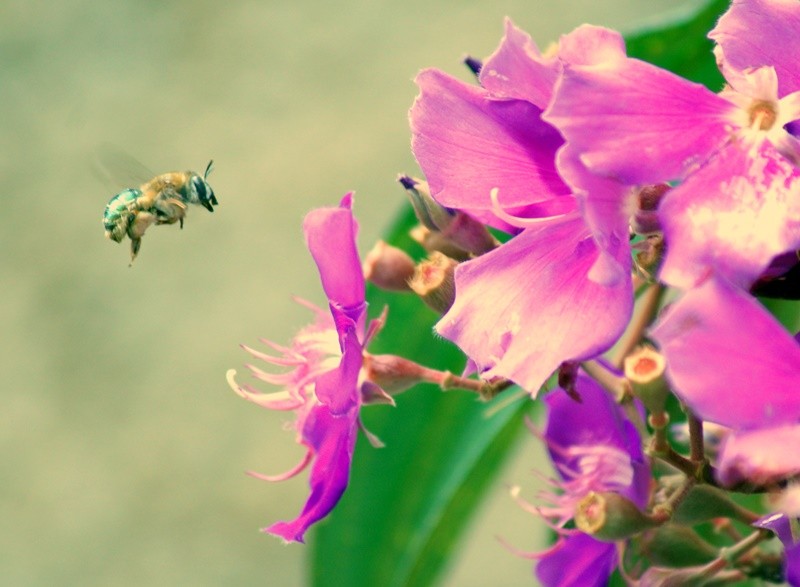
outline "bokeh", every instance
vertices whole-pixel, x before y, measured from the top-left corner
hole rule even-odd
[[[238,399],[225,384],[225,371],[248,360],[238,343],[256,344],[260,336],[286,342],[308,315],[290,296],[323,302],[313,267],[303,245],[300,223],[308,208],[335,203],[344,192],[355,189],[362,252],[367,250],[405,200],[395,178],[398,172],[418,173],[410,152],[406,113],[417,91],[411,80],[420,68],[434,66],[470,79],[459,60],[466,52],[483,58],[497,46],[506,14],[544,46],[583,21],[630,31],[694,3],[652,0],[342,1],[79,1],[48,3],[7,0],[0,7],[0,224],[2,413],[0,483],[0,582],[9,585],[289,585],[303,585],[304,546],[286,546],[257,530],[275,520],[293,517],[306,496],[305,476],[280,484],[266,484],[242,474],[249,469],[276,474],[301,458],[285,418]],[[211,157],[217,162],[210,181],[221,203],[214,213],[192,208],[182,231],[175,225],[150,228],[134,267],[128,268],[128,245],[104,240],[100,219],[108,198],[133,181],[119,168],[104,178],[95,165],[105,151],[124,152],[156,172],[191,169],[202,172]],[[536,524],[507,497],[506,485],[529,481],[535,458],[527,444],[502,476],[444,583],[453,586],[532,584],[531,562],[514,556],[495,539],[498,535],[521,549],[537,548]]]

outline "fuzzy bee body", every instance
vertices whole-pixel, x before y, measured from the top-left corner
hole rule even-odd
[[[191,171],[181,172],[170,172],[159,175],[144,183],[138,188],[128,188],[112,197],[104,211],[103,221],[106,237],[116,242],[121,242],[127,234],[131,241],[131,265],[138,254],[144,232],[153,224],[172,224],[179,222],[182,229],[187,210],[188,204],[198,204],[213,212],[213,206],[218,204],[215,194],[207,181],[213,162],[209,163],[203,176]]]

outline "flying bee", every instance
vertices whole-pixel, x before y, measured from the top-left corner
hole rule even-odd
[[[187,210],[188,204],[198,204],[213,213],[213,206],[219,204],[207,178],[214,166],[211,160],[202,176],[192,171],[178,172],[170,172],[159,175],[142,184],[139,188],[128,188],[117,194],[110,200],[105,209],[103,219],[106,237],[119,243],[127,236],[131,239],[131,266],[139,251],[143,234],[153,224],[172,224],[179,222],[182,229]]]

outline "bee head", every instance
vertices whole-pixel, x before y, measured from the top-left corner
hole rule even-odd
[[[213,168],[213,161],[210,161],[202,178],[197,174],[193,173],[189,181],[191,189],[190,201],[200,204],[208,210],[213,212],[213,205],[219,205],[212,188],[206,180]]]

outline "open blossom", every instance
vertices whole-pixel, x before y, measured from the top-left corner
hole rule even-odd
[[[543,437],[560,479],[552,482],[558,492],[544,493],[540,498],[550,504],[538,507],[522,502],[525,509],[546,518],[560,535],[557,543],[548,551],[533,556],[540,559],[536,567],[536,576],[547,587],[576,587],[605,585],[619,562],[615,543],[600,541],[579,531],[564,529],[565,524],[575,516],[577,504],[591,492],[613,492],[622,495],[642,509],[647,505],[649,486],[649,467],[642,452],[639,435],[610,396],[591,379],[580,373],[575,386],[582,403],[575,402],[561,388],[544,397],[548,407],[547,426]]]
[[[594,59],[603,54],[610,35],[603,29],[583,26],[561,40],[559,57],[542,55],[529,36],[507,21],[505,38],[480,71],[481,88],[469,85],[436,70],[425,70],[416,78],[421,92],[411,110],[412,149],[428,181],[432,196],[443,206],[463,210],[490,225],[515,235],[509,242],[456,268],[456,301],[437,326],[437,331],[460,346],[485,377],[505,376],[534,394],[561,362],[593,357],[609,348],[622,331],[631,313],[630,256],[625,233],[623,246],[599,246],[580,210],[578,200],[556,166],[556,154],[564,142],[558,132],[541,118],[561,68],[561,59]],[[613,280],[597,268],[615,266]],[[583,172],[576,163],[570,175],[580,176]],[[619,189],[606,183],[600,189]]]
[[[253,475],[266,480],[277,481],[294,476],[310,465],[310,496],[298,517],[292,521],[275,523],[264,530],[288,541],[303,542],[303,535],[311,525],[324,517],[335,507],[346,488],[359,424],[359,412],[366,387],[376,387],[362,380],[363,348],[366,343],[364,281],[355,242],[356,224],[351,212],[352,198],[348,193],[338,207],[313,210],[305,217],[304,230],[308,247],[317,265],[330,308],[329,313],[306,303],[315,313],[314,321],[297,334],[288,348],[264,341],[280,355],[274,356],[244,346],[251,355],[269,364],[289,368],[281,374],[268,373],[255,366],[247,365],[257,379],[285,388],[277,393],[261,393],[247,385],[236,383],[233,370],[228,372],[228,380],[232,388],[242,397],[265,408],[296,412],[297,442],[307,450],[299,465],[280,476]],[[380,327],[376,321],[370,330]]]
[[[560,130],[569,145],[592,172],[635,186],[670,181],[681,182],[666,195],[659,210],[668,247],[660,279],[671,285],[688,289],[713,271],[742,287],[748,287],[779,253],[800,247],[800,147],[793,133],[800,115],[800,79],[797,74],[796,57],[800,51],[800,3],[780,0],[736,0],[709,36],[718,43],[716,55],[728,85],[719,95],[650,64],[626,57],[623,49],[601,63],[566,65],[545,119]]]

